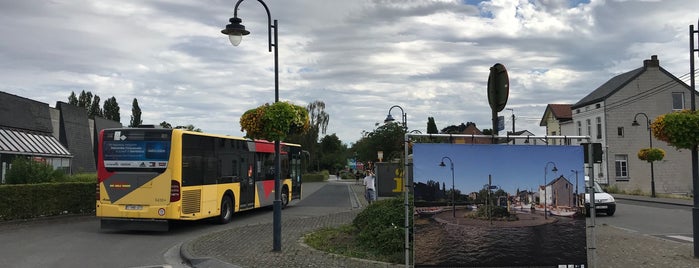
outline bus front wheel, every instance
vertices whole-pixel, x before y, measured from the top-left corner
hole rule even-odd
[[[232,200],[231,200],[230,196],[226,195],[222,198],[221,205],[221,212],[218,219],[219,223],[224,224],[228,223],[232,220],[233,208]]]

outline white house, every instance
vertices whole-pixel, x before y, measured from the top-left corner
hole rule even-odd
[[[592,143],[601,143],[603,148],[603,160],[601,164],[595,165],[593,174],[585,173],[600,183],[615,186],[628,192],[651,193],[651,177],[654,178],[656,193],[688,193],[692,191],[690,152],[686,150],[677,150],[654,138],[647,126],[647,122],[652,121],[659,115],[690,108],[691,91],[688,85],[661,67],[657,56],[653,55],[650,59],[644,60],[642,67],[617,75],[571,106],[573,131],[564,131],[563,135],[589,135]],[[649,137],[652,139],[653,147],[664,149],[667,155],[662,161],[654,162],[654,170],[652,177],[650,163],[638,159],[637,154],[640,149],[650,147]],[[631,126],[635,119],[641,126]]]

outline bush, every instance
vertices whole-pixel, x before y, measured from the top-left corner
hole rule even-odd
[[[94,213],[95,207],[95,183],[69,182],[71,183],[47,183],[16,185],[0,185],[0,220],[13,220],[65,214],[77,214]]]
[[[353,225],[359,230],[358,243],[367,248],[380,252],[384,255],[398,255],[402,256],[404,248],[405,238],[405,231],[403,227],[405,219],[404,202],[403,198],[390,198],[392,199],[378,200],[370,205],[353,220]]]
[[[320,182],[325,181],[327,177],[325,175],[318,173],[307,173],[302,175],[302,182]]]
[[[6,184],[29,184],[65,181],[66,176],[62,170],[54,170],[53,167],[47,164],[34,161],[25,157],[16,157],[11,164],[11,168],[7,171],[6,178]]]
[[[72,182],[86,182],[97,183],[97,174],[95,173],[78,173],[80,174],[75,174],[67,177],[65,181]]]
[[[496,220],[516,220],[516,216],[510,214],[507,209],[506,207],[494,206],[479,206],[477,211],[476,213],[476,217],[483,219],[488,219],[488,208],[490,211],[491,217]],[[515,217],[510,217],[513,216]]]

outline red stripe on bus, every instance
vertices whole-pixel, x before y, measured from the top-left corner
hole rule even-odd
[[[274,180],[266,180],[262,182],[263,186],[264,193],[265,195],[265,199],[268,199],[271,193],[273,192],[274,188]]]

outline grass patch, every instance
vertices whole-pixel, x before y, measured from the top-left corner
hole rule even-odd
[[[305,236],[304,240],[306,244],[318,250],[345,256],[391,263],[403,263],[403,254],[398,255],[394,254],[390,255],[382,255],[374,250],[362,246],[358,241],[359,229],[350,224],[332,228],[324,228]]]

